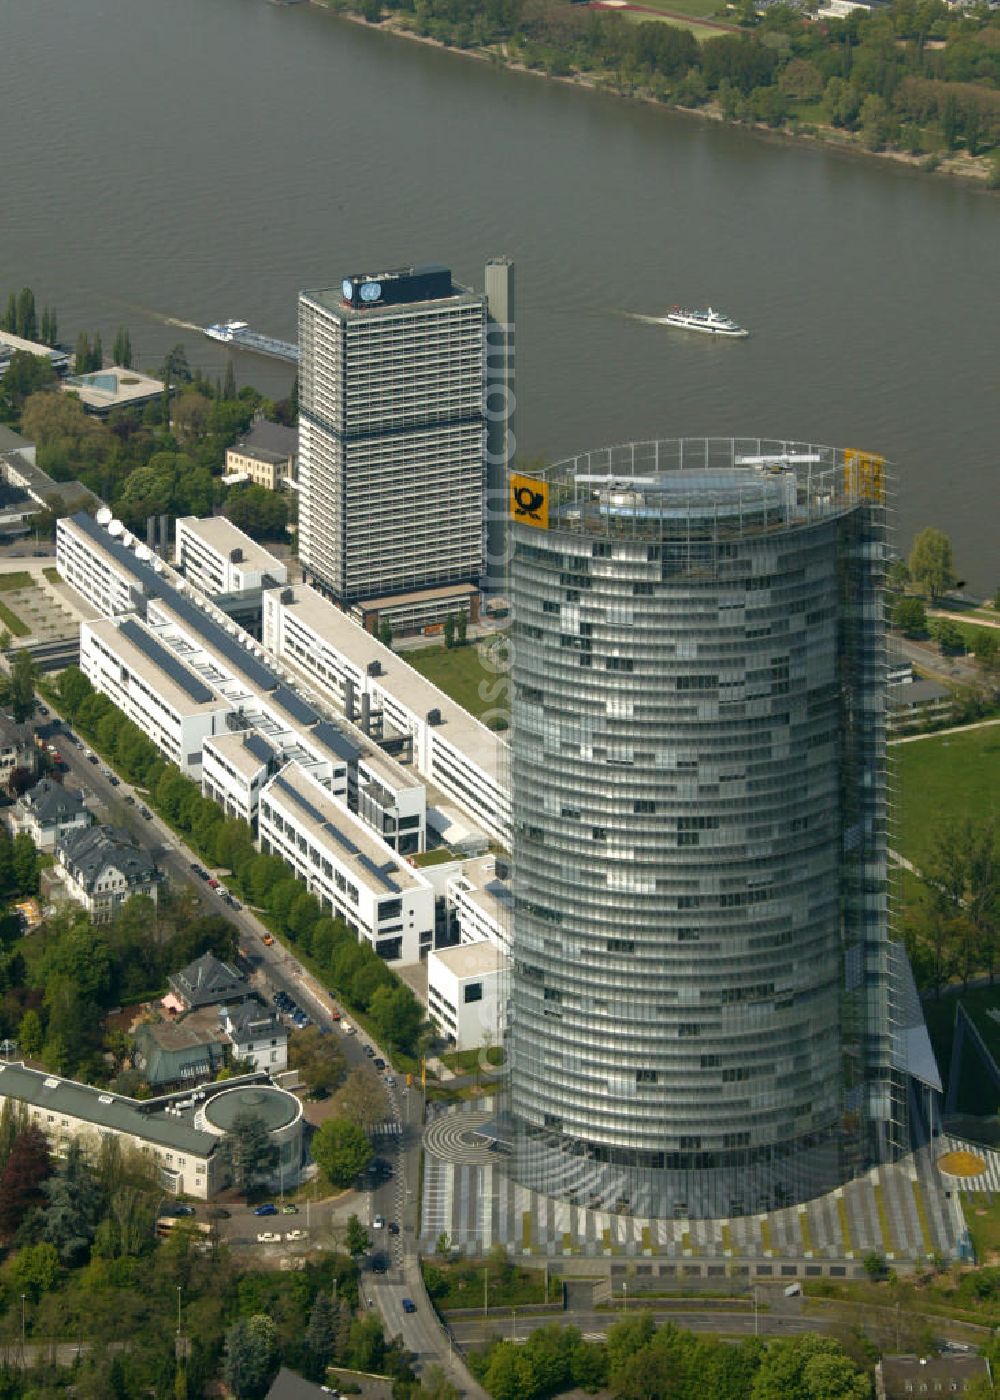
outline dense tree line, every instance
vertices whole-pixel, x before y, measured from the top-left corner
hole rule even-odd
[[[374,23],[389,13],[418,33],[461,48],[489,48],[502,57],[557,76],[588,75],[621,89],[687,107],[715,100],[726,119],[805,127],[832,126],[856,133],[871,150],[893,146],[915,154],[952,150],[961,144],[973,155],[1000,144],[1000,20],[984,6],[971,13],[953,14],[941,0],[901,0],[870,14],[858,10],[844,19],[810,20],[797,6],[777,5],[758,18],[753,0],[735,6],[744,31],[712,37],[699,46],[689,32],[656,21],[632,25],[624,16],[543,0],[354,0],[327,0],[332,8],[355,10]],[[732,19],[734,14],[720,1],[718,17]]]
[[[149,801],[212,865],[233,871],[232,884],[250,904],[265,911],[282,936],[302,951],[349,1009],[368,1016],[381,1042],[410,1056],[418,1052],[423,1026],[422,1008],[410,990],[365,941],[361,943],[342,920],[331,916],[278,856],[258,853],[248,824],[225,816],[216,802],[201,795],[199,787],[164,760],[150,739],[105,697],[95,692],[79,668],[71,667],[59,674],[57,685],[60,701],[68,717],[130,782],[149,792]]]
[[[870,1400],[871,1380],[833,1339],[812,1334],[765,1342],[753,1337],[734,1344],[709,1336],[696,1336],[669,1323],[656,1327],[650,1314],[640,1311],[611,1325],[605,1342],[584,1339],[578,1329],[554,1324],[534,1330],[523,1344],[500,1339],[470,1359],[470,1366],[495,1400],[548,1400],[576,1386],[593,1393],[606,1388],[614,1400],[756,1400]]]
[[[110,1009],[164,993],[167,976],[208,951],[226,959],[236,952],[235,927],[218,915],[202,915],[187,895],[164,895],[159,906],[143,895],[127,901],[114,922],[95,926],[85,911],[73,907],[52,916],[24,939],[17,920],[0,919],[0,1032],[17,1041],[20,1054],[40,1061],[53,1072],[103,1083],[109,1076],[108,1054],[112,1054],[119,1068],[115,1087],[133,1093],[140,1078],[129,1071],[129,1048],[123,1035],[105,1035],[104,1022]],[[0,872],[4,855],[0,841]]]
[[[39,322],[34,294],[30,287],[24,287],[19,294],[9,292],[0,324],[0,330],[33,341],[53,347],[57,345],[58,325],[56,311],[45,305]]]
[[[357,1314],[357,1267],[347,1254],[327,1253],[292,1275],[241,1269],[221,1245],[205,1250],[203,1239],[180,1225],[158,1245],[153,1223],[163,1196],[152,1160],[139,1152],[124,1152],[115,1138],[95,1140],[91,1156],[75,1145],[56,1160],[43,1132],[8,1102],[0,1113],[0,1246],[6,1254],[0,1269],[0,1344],[9,1346],[20,1337],[23,1316],[27,1343],[86,1341],[90,1345],[75,1368],[58,1371],[44,1364],[0,1374],[0,1395],[6,1400],[48,1400],[72,1394],[79,1400],[140,1400],[199,1396],[219,1376],[244,1400],[263,1395],[280,1363],[319,1380],[332,1361],[364,1369],[383,1369],[402,1378],[404,1395],[413,1376],[399,1347],[386,1341],[377,1317]],[[190,1340],[190,1355],[179,1359],[174,1344],[179,1299],[183,1334]]]

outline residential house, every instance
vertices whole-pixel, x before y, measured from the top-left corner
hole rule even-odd
[[[24,769],[34,775],[38,770],[38,753],[32,732],[26,724],[16,722],[8,715],[0,714],[0,785],[7,785],[15,768]]]
[[[208,1006],[234,1006],[256,996],[248,982],[238,970],[207,952],[180,971],[169,975],[168,980],[171,992],[165,1000],[168,1009],[189,1011]]]
[[[191,1012],[177,1020],[150,1022],[140,1025],[134,1036],[134,1063],[154,1090],[169,1085],[197,1084],[213,1079],[226,1061],[229,1041],[212,1007]]]
[[[876,1400],[942,1400],[946,1397],[963,1395],[975,1382],[990,1384],[992,1379],[987,1358],[978,1355],[953,1352],[923,1357],[912,1355],[885,1356],[877,1363],[875,1371]]]
[[[219,1014],[221,1026],[231,1044],[233,1059],[242,1063],[249,1061],[255,1071],[266,1071],[272,1075],[288,1068],[288,1029],[276,1015],[251,1001],[247,1001],[237,1006],[221,1008]]]
[[[225,470],[227,475],[245,476],[251,483],[276,491],[294,480],[298,453],[298,430],[261,419],[254,423],[248,433],[226,452]]]
[[[84,907],[95,921],[109,921],[127,899],[138,894],[147,895],[155,901],[161,876],[151,855],[138,847],[127,833],[103,825],[69,831],[55,842],[56,872],[67,896]]]
[[[85,805],[82,791],[68,790],[52,779],[43,778],[32,788],[24,793],[7,815],[7,822],[13,834],[26,833],[39,850],[51,851],[58,840],[69,832],[90,826],[94,821],[93,815]]]

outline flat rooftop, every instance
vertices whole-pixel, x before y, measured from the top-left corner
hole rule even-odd
[[[86,409],[96,412],[106,412],[113,408],[146,401],[159,396],[164,390],[163,382],[134,370],[118,367],[111,367],[80,376],[67,376],[62,385],[64,391],[77,394]]]
[[[232,559],[232,551],[239,549],[243,554],[239,564],[245,569],[270,574],[279,583],[287,576],[287,566],[222,515],[203,518],[191,516],[179,518],[176,525],[200,540],[209,548],[226,560]]]
[[[364,823],[339,802],[297,762],[292,760],[262,790],[271,800],[291,809],[312,833],[316,840],[349,866],[356,866],[360,880],[381,894],[427,888],[427,882],[420,876]]]
[[[227,703],[216,696],[203,680],[174,653],[168,650],[137,617],[131,615],[121,618],[105,618],[83,624],[134,672],[179,712],[184,714],[207,713],[224,709]]]
[[[490,941],[484,940],[478,943],[459,945],[451,948],[435,950],[430,956],[437,958],[457,979],[500,972],[505,968],[507,961],[504,954]]]
[[[425,786],[421,778],[387,756],[376,750],[359,754],[359,762],[372,774],[387,786],[395,790],[421,788]]]
[[[440,711],[441,721],[433,730],[473,762],[494,782],[500,784],[500,758],[504,745],[499,737],[337,607],[306,584],[282,590],[283,597],[291,594],[290,601],[280,603],[297,619],[364,673],[374,661],[382,668],[376,682],[423,721],[432,709]]]
[[[454,584],[436,588],[363,599],[352,604],[352,608],[363,609],[367,611],[409,605],[423,601],[432,602],[456,596],[472,596],[480,590],[473,583],[459,582]]]
[[[249,743],[250,735],[244,731],[236,731],[231,733],[209,736],[204,740],[204,747],[214,749],[220,754],[243,776],[249,780],[254,778],[265,765],[267,760],[253,751],[258,745]]]
[[[26,1067],[23,1063],[0,1064],[0,1098],[7,1098],[43,1108],[57,1116],[64,1115],[123,1133],[127,1133],[166,1147],[207,1156],[220,1144],[215,1134],[194,1128],[193,1114],[166,1114],[166,1105],[184,1096],[171,1096],[157,1100],[139,1101]]]
[[[496,859],[492,854],[463,861],[460,874],[451,878],[464,878],[469,881],[473,888],[464,892],[466,898],[480,907],[488,916],[502,922],[511,911],[511,889],[508,881],[500,878],[496,871]]]

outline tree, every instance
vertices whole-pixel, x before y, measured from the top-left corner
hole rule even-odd
[[[485,1387],[496,1400],[534,1400],[540,1394],[531,1360],[514,1342],[501,1342],[493,1350],[484,1379]]]
[[[298,1069],[310,1093],[321,1097],[327,1095],[340,1083],[345,1071],[345,1060],[342,1052],[332,1036],[322,1036],[316,1026],[311,1026],[292,1037],[289,1044],[289,1063],[291,1067]]]
[[[964,636],[956,624],[947,618],[934,618],[929,627],[930,635],[937,641],[942,654],[951,655],[962,654],[965,649]]]
[[[55,1247],[61,1262],[67,1265],[78,1263],[86,1254],[103,1212],[103,1194],[78,1142],[70,1143],[66,1156],[59,1164],[54,1175],[45,1182],[43,1187],[48,1202],[42,1213],[42,1239]]]
[[[231,402],[237,400],[237,389],[234,364],[231,358],[227,360],[225,377],[221,391],[221,396],[224,401]]]
[[[103,367],[103,350],[101,334],[98,331],[95,335],[91,351],[91,371],[100,371]]]
[[[348,1219],[345,1243],[347,1249],[352,1258],[356,1257],[365,1252],[369,1246],[370,1242],[368,1231],[360,1221],[356,1214],[352,1214]]]
[[[452,649],[455,644],[455,614],[448,613],[444,621],[444,641],[446,649]]]
[[[399,1049],[410,1050],[415,1046],[422,1022],[422,1010],[411,990],[401,982],[391,986],[379,986],[372,994],[369,1006],[371,1018],[380,1039]]]
[[[328,1180],[335,1186],[347,1187],[367,1168],[374,1154],[370,1142],[360,1127],[345,1120],[330,1119],[322,1124],[313,1138],[312,1155]]]
[[[90,371],[92,353],[88,334],[82,330],[78,333],[74,357],[74,370],[77,375],[85,374]]]
[[[348,1076],[337,1092],[333,1105],[336,1115],[364,1129],[384,1121],[387,1117],[388,1109],[386,1092],[381,1082],[365,1068],[356,1067]]]
[[[800,1336],[772,1341],[766,1348],[751,1389],[751,1400],[867,1400],[871,1387],[866,1376],[861,1375],[845,1355],[836,1341],[809,1332]],[[832,1385],[833,1389],[822,1389],[824,1383]]]
[[[27,833],[17,833],[13,843],[13,857],[14,877],[18,892],[22,894],[32,894],[38,891],[38,854],[33,841]]]
[[[240,1318],[226,1333],[223,1372],[226,1383],[237,1400],[255,1400],[264,1395],[273,1376],[277,1360],[277,1331],[274,1321],[266,1314],[258,1313],[246,1318]]]
[[[58,1253],[51,1243],[41,1242],[22,1247],[17,1253],[10,1266],[9,1279],[15,1290],[33,1302],[37,1302],[41,1295],[50,1291],[55,1287],[61,1271]]]
[[[919,635],[925,632],[927,623],[925,607],[919,598],[905,596],[899,598],[893,610],[892,619],[894,627],[909,636]]]
[[[175,384],[190,383],[192,379],[192,374],[183,343],[177,343],[168,352],[160,368],[159,375],[167,387]]]
[[[327,1365],[334,1359],[337,1327],[337,1316],[331,1297],[326,1292],[319,1292],[314,1300],[304,1338],[305,1346],[309,1356],[311,1378],[318,1381],[324,1378]]]
[[[458,645],[464,646],[467,638],[468,617],[468,613],[463,610],[456,615],[456,640]]]
[[[9,292],[0,328],[11,334],[17,334],[17,303],[15,293]]]
[[[119,326],[114,341],[112,353],[113,364],[123,368],[132,368],[133,354],[129,330],[123,326]]]
[[[411,1400],[460,1400],[461,1393],[449,1379],[443,1369],[436,1364],[427,1368],[422,1375],[419,1387],[413,1395]]]
[[[17,323],[16,334],[25,339],[31,341],[38,341],[38,332],[34,294],[29,287],[24,287],[18,297],[17,302]]]
[[[43,1182],[50,1176],[52,1170],[47,1141],[40,1128],[32,1124],[20,1132],[14,1142],[0,1178],[0,1236],[10,1238],[31,1211],[44,1204]]]
[[[0,384],[3,402],[18,412],[31,396],[43,393],[51,399],[56,396],[47,392],[55,387],[57,376],[50,360],[46,357],[35,355],[28,351],[16,350],[11,356]],[[30,434],[22,415],[22,428],[26,435]]]
[[[41,1021],[37,1011],[29,1008],[22,1017],[18,1031],[18,1043],[21,1053],[28,1058],[35,1058],[40,1054],[43,1043],[43,1031]]]
[[[391,625],[387,620],[379,624],[378,633],[379,639],[384,646],[391,648],[393,639],[393,630]]]
[[[259,1176],[269,1175],[277,1164],[279,1149],[270,1138],[264,1119],[250,1112],[242,1111],[235,1115],[232,1127],[224,1138],[224,1150],[227,1155],[234,1183],[238,1190],[245,1194]]]
[[[916,536],[908,561],[910,576],[918,590],[934,602],[955,586],[957,579],[954,569],[951,541],[939,528],[927,527]]]

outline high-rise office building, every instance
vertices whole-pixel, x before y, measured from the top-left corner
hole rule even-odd
[[[410,631],[461,607],[473,610],[483,562],[486,298],[456,285],[448,268],[435,265],[346,277],[338,287],[301,293],[299,306],[300,380],[299,554],[308,578],[371,625],[381,618]]]
[[[755,1212],[817,1195],[869,1162],[890,1159],[908,1146],[903,1062],[887,929],[883,460],[862,454],[776,442],[689,439],[629,445],[560,463],[531,478],[511,477],[511,594],[514,624],[512,759],[514,924],[510,1048],[516,1173],[523,1182],[554,1195],[653,1216],[719,1216]]]

